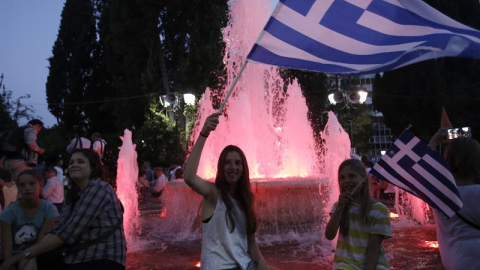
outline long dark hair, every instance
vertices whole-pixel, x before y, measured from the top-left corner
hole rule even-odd
[[[70,153],[69,154],[67,160],[67,168],[70,164],[70,160],[74,153],[82,153],[88,160],[91,168],[91,172],[90,179],[94,178],[101,177],[101,167],[100,162],[98,156],[94,151],[90,149],[86,149],[82,148],[83,149],[75,149]],[[69,173],[67,171],[67,177],[70,179]]]
[[[69,154],[67,158],[67,166],[69,166],[71,157],[76,153],[81,153],[88,159],[91,170],[90,179],[97,178],[101,176],[101,167],[100,162],[98,156],[94,151],[90,149],[86,149],[82,148],[83,149],[75,149],[70,153]],[[79,193],[80,191],[76,185],[72,182],[71,181],[73,188],[72,186],[71,194],[70,209],[73,210],[76,204],[80,198]],[[67,173],[67,177],[69,180],[71,179],[68,170]]]
[[[363,183],[361,185],[361,212],[364,224],[368,222],[368,215],[371,209],[373,203],[370,197],[369,185],[367,178],[367,173],[361,161],[356,159],[347,159],[340,164],[338,171],[338,180],[340,192],[343,192],[340,181],[340,173],[345,167],[349,167],[359,174],[362,178]],[[340,233],[343,235],[348,235],[349,225],[349,205],[346,205],[342,211],[339,224],[340,224]]]
[[[224,148],[219,157],[215,182],[216,187],[219,189],[221,198],[225,204],[227,209],[226,214],[227,224],[231,224],[230,232],[233,232],[235,228],[235,221],[233,217],[234,213],[233,207],[233,203],[229,195],[230,183],[226,181],[225,172],[225,160],[228,153],[232,152],[236,152],[241,156],[243,167],[242,174],[239,180],[236,183],[234,198],[235,197],[240,199],[242,209],[246,215],[247,225],[247,233],[250,234],[255,233],[257,228],[257,223],[256,216],[253,205],[254,201],[254,196],[251,189],[248,164],[244,152],[238,147],[233,145],[229,145]]]
[[[464,137],[460,137],[455,139],[451,140],[444,153],[444,156],[448,163],[452,173],[456,179],[461,178],[472,182],[472,184],[480,184],[480,144],[475,140],[471,138]]]

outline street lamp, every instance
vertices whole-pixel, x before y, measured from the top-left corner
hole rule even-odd
[[[361,104],[365,103],[366,99],[367,99],[368,93],[365,88],[360,88],[354,91],[349,91],[345,92],[338,90],[328,95],[329,100],[332,105],[336,105],[337,103],[341,103],[345,102],[344,108],[349,108],[358,109],[352,105],[355,104]]]
[[[195,104],[195,95],[190,93],[187,93],[183,95],[185,104],[191,106]]]
[[[364,104],[367,99],[368,93],[365,88],[361,87],[352,91],[344,91],[338,90],[328,95],[329,100],[331,105],[334,105],[344,103],[342,109],[347,109],[347,118],[349,122],[350,130],[350,138],[353,144],[353,133],[352,116],[350,110],[352,109],[356,110],[359,107],[354,105],[359,104]]]

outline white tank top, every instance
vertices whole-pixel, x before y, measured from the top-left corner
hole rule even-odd
[[[241,209],[240,202],[230,197],[233,203],[235,226],[234,231],[230,233],[230,229],[227,225],[226,207],[219,194],[214,213],[210,220],[206,223],[203,223],[203,232],[201,258],[201,270],[210,270],[229,269],[239,267],[243,270],[245,270],[251,259],[248,255],[247,230],[245,213]]]

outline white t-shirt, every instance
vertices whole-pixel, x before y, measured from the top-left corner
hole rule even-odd
[[[434,210],[434,214],[437,230],[437,236],[442,262],[446,270],[459,269],[467,269],[476,270],[480,269],[480,260],[478,259],[480,244],[480,230],[477,229],[467,224],[456,215],[448,219],[438,212]],[[480,197],[480,185],[467,185],[465,186],[457,186],[463,202],[463,206],[459,213],[465,218],[480,227],[480,207],[476,206]]]

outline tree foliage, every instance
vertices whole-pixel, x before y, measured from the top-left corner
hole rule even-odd
[[[23,103],[22,100],[31,98],[29,94],[18,97],[16,100],[13,100],[12,95],[12,91],[8,90],[7,89],[3,81],[5,76],[2,73],[0,76],[0,133],[6,130],[9,130],[18,127],[19,121],[22,119],[30,120],[34,118],[34,114],[35,112],[32,106]]]
[[[152,124],[164,127],[159,119],[154,119],[162,108],[159,102],[159,96],[170,91],[179,93],[192,92],[198,96],[202,94],[207,86],[214,88],[220,87],[225,77],[222,59],[224,48],[221,31],[226,24],[228,8],[226,1],[216,0],[171,1],[165,0],[95,0],[79,1],[67,0],[64,8],[58,37],[53,49],[53,55],[50,59],[50,72],[47,83],[47,98],[51,112],[68,131],[79,122],[84,122],[89,132],[98,131],[104,134],[113,132],[119,134],[126,128],[136,131],[152,128]],[[162,128],[156,131],[163,132],[168,129]],[[182,136],[179,130],[177,137]],[[175,155],[168,151],[167,155]]]
[[[179,131],[176,125],[168,119],[163,113],[159,113],[152,117],[147,118],[145,125],[134,133],[134,143],[137,145],[136,149],[139,157],[140,157],[144,160],[149,160],[153,165],[166,167],[172,164],[183,164],[186,154],[186,147],[178,135]]]
[[[86,99],[85,94],[90,86],[93,70],[96,61],[95,57],[98,48],[96,40],[96,23],[94,15],[94,10],[91,1],[71,1],[66,1],[61,17],[61,22],[59,32],[53,48],[53,56],[49,58],[50,66],[50,70],[46,85],[47,97],[50,112],[56,117],[59,122],[70,128],[86,121],[85,103]]]
[[[454,127],[472,126],[473,136],[480,139],[480,124],[477,120],[480,116],[478,105],[480,101],[480,61],[472,59],[452,58],[441,58],[439,59],[422,62],[385,73],[382,77],[378,76],[375,82],[373,99],[375,107],[384,114],[387,125],[392,128],[394,134],[399,135],[408,125],[412,124],[414,133],[427,142],[440,126],[440,120],[442,105],[445,109]],[[472,0],[458,2],[452,1],[431,0],[427,2],[435,8],[456,20],[475,28],[480,29],[480,2]]]

